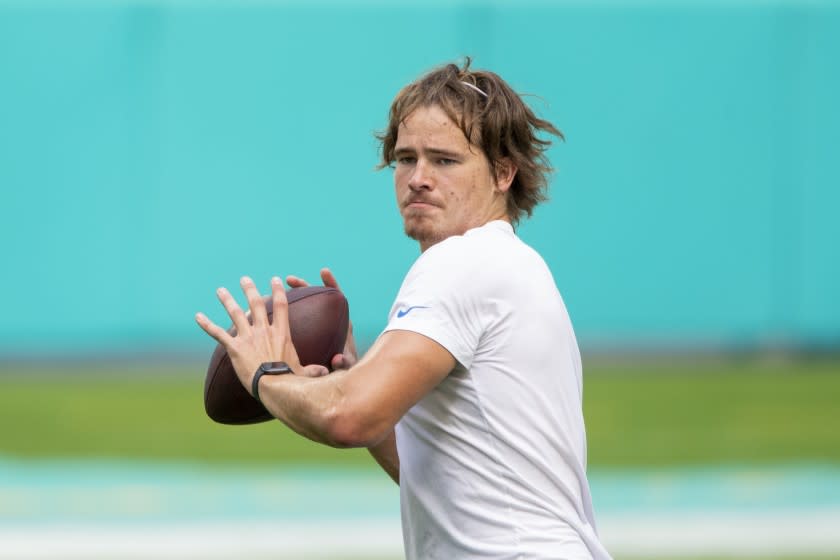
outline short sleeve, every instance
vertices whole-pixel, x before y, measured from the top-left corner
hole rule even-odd
[[[405,330],[421,334],[435,341],[448,350],[460,364],[470,369],[484,329],[478,282],[469,263],[476,263],[475,256],[468,257],[469,245],[463,238],[454,238],[440,243],[426,251],[417,261],[408,273],[391,310],[388,324],[384,331]]]

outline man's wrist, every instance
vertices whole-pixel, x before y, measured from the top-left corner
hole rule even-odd
[[[293,374],[294,372],[286,362],[279,361],[275,362],[264,362],[258,367],[252,379],[251,386],[251,394],[258,402],[262,403],[259,394],[259,383],[263,376],[268,375],[274,375]]]

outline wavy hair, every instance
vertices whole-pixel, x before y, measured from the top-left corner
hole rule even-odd
[[[494,178],[501,162],[506,159],[515,164],[517,171],[507,195],[507,214],[515,225],[524,215],[531,216],[535,206],[547,199],[548,179],[553,170],[545,154],[552,141],[539,137],[540,133],[553,135],[563,141],[564,135],[553,124],[536,116],[519,95],[497,74],[487,71],[470,69],[471,59],[466,57],[463,66],[449,64],[433,70],[405,87],[398,93],[391,105],[387,128],[376,136],[381,143],[381,159],[378,169],[393,165],[395,160],[394,151],[400,125],[415,109],[438,105],[453,122],[457,124],[471,144],[478,146],[487,158]]]

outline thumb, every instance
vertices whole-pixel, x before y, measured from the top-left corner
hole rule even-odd
[[[318,377],[323,376],[329,373],[329,369],[321,365],[314,364],[312,365],[304,366],[298,375],[309,377]]]
[[[344,353],[346,354],[338,354],[334,356],[331,363],[333,370],[346,369],[350,369],[357,362],[354,356]]]

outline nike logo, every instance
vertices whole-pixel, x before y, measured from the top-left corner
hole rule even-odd
[[[406,315],[414,309],[424,308],[428,308],[428,306],[411,306],[404,310],[401,309],[397,311],[397,318],[401,318]]]

